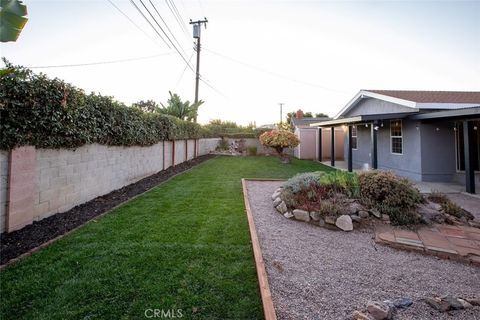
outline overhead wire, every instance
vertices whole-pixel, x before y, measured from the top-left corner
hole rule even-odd
[[[175,45],[172,40],[171,40],[163,29],[158,22],[154,17],[150,11],[145,5],[142,0],[139,0],[142,5],[147,11],[159,27],[162,32],[163,33],[177,52],[185,63],[187,64],[189,68],[193,71],[193,67],[191,66],[183,55],[180,51]],[[133,0],[129,0],[133,3],[134,4]],[[135,6],[138,8],[136,5]]]
[[[172,13],[175,18],[175,19],[180,27],[183,31],[187,38],[188,39],[190,40],[190,34],[188,33],[188,29],[183,18],[180,13],[173,0],[165,0],[165,3],[166,1],[168,7]]]
[[[335,89],[314,83],[309,82],[295,79],[279,73],[273,72],[269,70],[247,63],[220,53],[204,47],[202,49],[215,55],[234,62],[248,67],[255,70],[265,73],[269,74],[269,75],[287,80],[301,84],[319,88],[340,94],[348,95],[349,93],[345,91]]]
[[[30,66],[26,68],[35,69],[58,68],[71,67],[76,67],[91,66],[96,65],[111,64],[127,62],[150,59],[158,57],[172,54],[172,52],[166,52],[168,53],[163,53],[154,55],[141,57],[131,58],[115,60],[102,61],[98,62],[80,63],[74,64],[52,65],[40,66]]]
[[[187,66],[186,64],[179,78],[176,83],[175,88],[177,88],[184,75],[187,68]],[[192,52],[188,61],[190,62],[193,56],[194,52]]]
[[[127,19],[139,30],[147,36],[150,40],[156,44],[158,44],[158,42],[134,21],[124,12],[111,0],[106,0],[118,11]]]
[[[151,5],[154,9],[156,12],[158,16],[164,24],[166,28],[170,33],[170,34],[180,48],[184,54],[186,54],[183,48],[171,30],[168,25],[163,18],[159,12],[156,7],[151,0],[149,0],[149,1]]]
[[[155,32],[163,41],[167,46],[170,50],[171,48],[170,46],[166,41],[161,35],[158,31],[153,25],[150,21],[144,14],[141,10],[136,4],[133,0],[130,0],[130,2],[143,17],[145,19]]]

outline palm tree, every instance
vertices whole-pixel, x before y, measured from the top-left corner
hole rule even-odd
[[[158,110],[161,113],[173,116],[183,120],[192,121],[192,120],[196,121],[199,106],[205,102],[201,100],[196,103],[190,105],[190,101],[183,102],[177,94],[173,94],[169,90],[170,97],[167,101],[167,106],[161,103],[162,107]]]

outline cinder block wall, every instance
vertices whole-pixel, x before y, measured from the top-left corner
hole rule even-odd
[[[8,151],[0,150],[0,232],[3,232],[5,230],[5,226],[7,198],[7,192],[8,170]]]
[[[172,162],[172,141],[166,141],[147,147],[124,147],[108,146],[96,144],[86,145],[76,149],[36,149],[32,155],[34,163],[32,188],[33,210],[29,209],[29,217],[25,217],[23,225],[17,225],[13,228],[6,225],[7,217],[7,210],[10,216],[20,209],[10,208],[8,199],[15,196],[7,192],[8,185],[9,159],[9,152],[0,150],[0,232],[16,230],[33,221],[42,219],[57,213],[66,211],[78,205],[137,181],[171,166]],[[201,139],[197,142],[199,148],[198,155],[203,155],[215,150],[219,139]],[[185,161],[186,140],[176,140],[175,145],[175,164],[179,164]],[[188,140],[188,159],[194,158],[195,140]]]
[[[207,139],[200,139],[199,142],[199,155],[204,155],[209,153],[210,152],[215,150],[218,145],[218,144],[221,139],[219,138],[211,138]]]

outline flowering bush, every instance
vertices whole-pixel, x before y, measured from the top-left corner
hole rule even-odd
[[[265,146],[271,147],[275,149],[279,155],[282,155],[284,148],[290,148],[298,146],[300,142],[296,135],[290,131],[282,130],[272,130],[262,134],[259,138],[261,144]]]

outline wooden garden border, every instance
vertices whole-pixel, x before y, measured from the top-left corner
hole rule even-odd
[[[260,246],[249,202],[246,183],[248,181],[278,181],[281,179],[253,179],[243,178],[242,181],[243,194],[250,233],[253,250],[257,273],[261,296],[263,306],[264,314],[266,320],[275,320],[277,319],[273,303],[264,261],[262,255]]]

